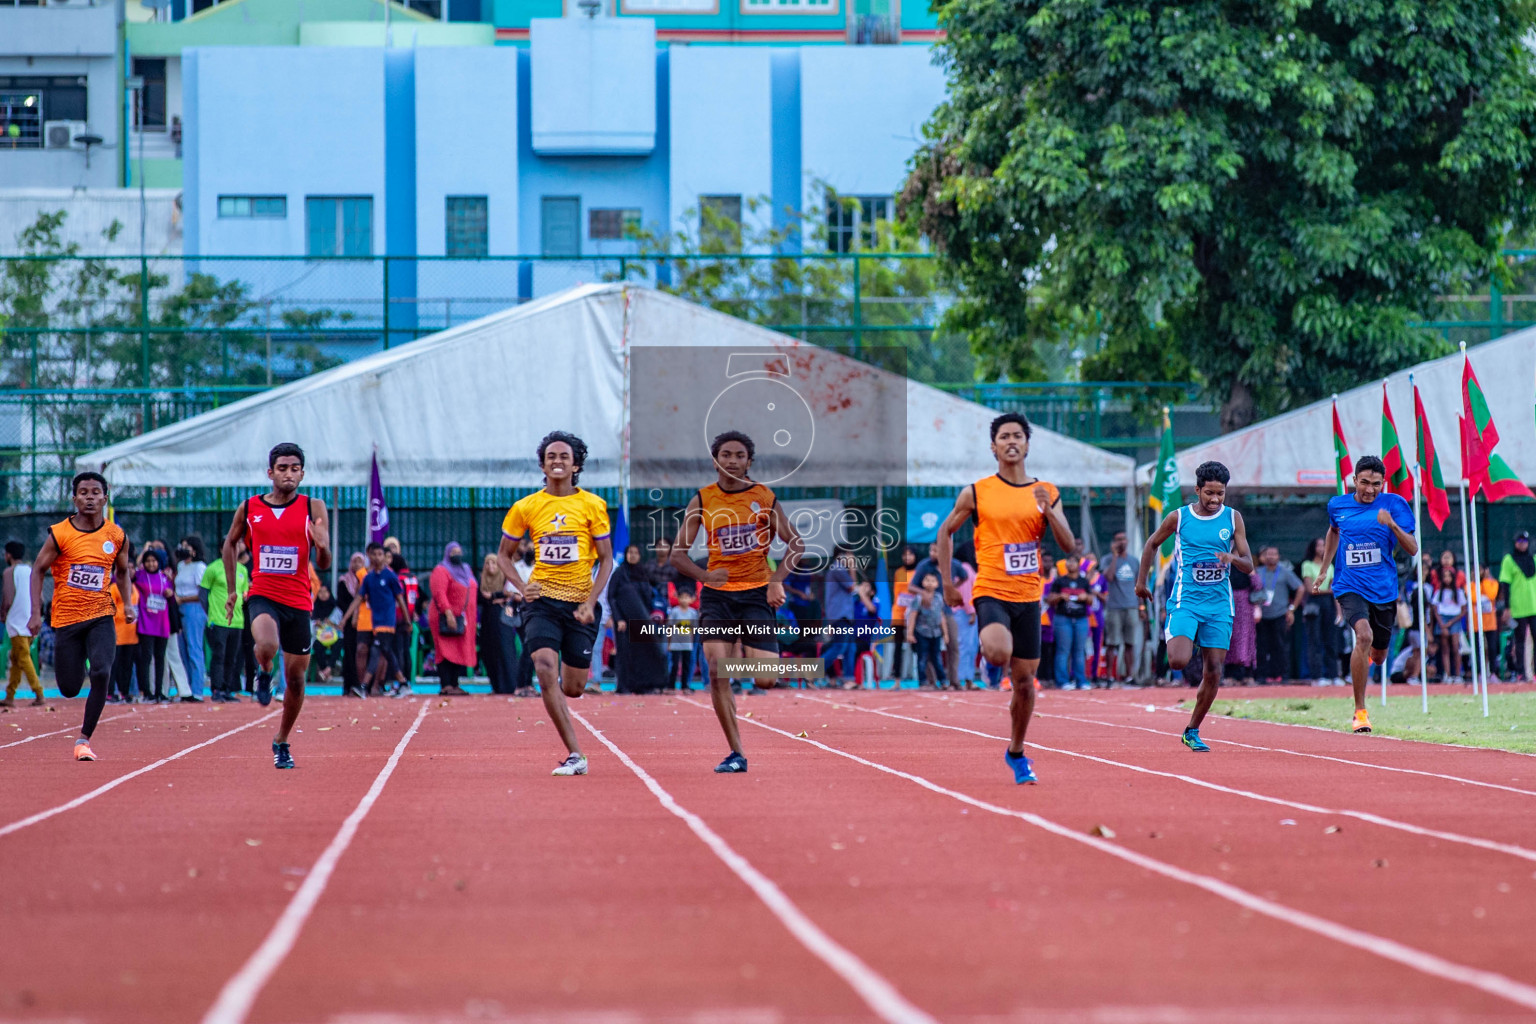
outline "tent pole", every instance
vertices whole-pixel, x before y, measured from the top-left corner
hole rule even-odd
[[[1480,606],[1481,599],[1480,562],[1477,533],[1476,498],[1473,493],[1470,506],[1471,520],[1469,527],[1471,539],[1472,563],[1469,581],[1473,601],[1469,609],[1469,615],[1476,624],[1476,632],[1469,631],[1474,637],[1474,659],[1481,682],[1483,717],[1489,717],[1488,672]]]
[[[1418,545],[1418,553],[1415,557],[1418,585],[1416,594],[1417,612],[1417,620],[1419,627],[1419,669],[1421,692],[1422,713],[1428,714],[1427,667],[1427,651],[1426,624],[1424,600],[1424,543],[1420,511],[1421,496],[1423,491],[1423,466],[1416,461],[1415,470],[1418,476],[1418,485],[1415,489],[1414,501],[1415,538]]]
[[[1464,564],[1470,567],[1471,559],[1467,525],[1467,481],[1463,477],[1458,483],[1460,502],[1459,515]],[[1461,671],[1459,661],[1452,666],[1453,674],[1459,676]],[[1474,696],[1477,694],[1475,672],[1473,676]],[[1438,591],[1439,583],[1437,578],[1436,585]]]
[[[340,511],[339,486],[333,486],[332,494],[331,536],[333,549],[330,572],[330,587],[333,597],[337,591],[339,557],[336,550],[340,537]]]

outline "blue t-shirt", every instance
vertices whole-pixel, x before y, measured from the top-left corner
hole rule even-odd
[[[1384,491],[1370,504],[1362,504],[1351,494],[1335,496],[1328,503],[1329,523],[1339,532],[1338,547],[1335,557],[1333,590],[1335,594],[1354,593],[1375,604],[1395,603],[1399,591],[1396,565],[1393,555],[1397,540],[1389,527],[1378,522],[1376,515],[1385,508],[1399,528],[1411,533],[1415,528],[1412,508],[1404,498]]]
[[[363,596],[371,611],[374,628],[394,629],[397,624],[397,595],[403,594],[403,587],[395,573],[389,568],[366,573],[361,585]]]

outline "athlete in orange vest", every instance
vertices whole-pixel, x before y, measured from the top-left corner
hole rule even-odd
[[[1040,656],[1040,604],[1046,578],[1041,545],[1047,525],[1061,550],[1075,551],[1075,539],[1063,513],[1057,487],[1030,476],[1025,467],[1032,430],[1022,413],[1004,413],[991,421],[991,447],[998,464],[997,473],[963,489],[938,534],[938,560],[947,603],[955,607],[963,603],[952,577],[953,535],[969,519],[974,522],[977,574],[972,590],[983,656],[993,665],[1009,665],[1012,684],[1010,707],[1012,734],[1005,758],[1019,784],[1037,782],[1030,759],[1023,755],[1023,743],[1035,703],[1035,678]]]
[[[309,566],[312,549],[319,569],[329,569],[331,557],[326,509],[322,500],[297,493],[305,473],[305,456],[299,445],[283,442],[270,450],[268,476],[273,486],[270,491],[240,503],[221,550],[227,579],[236,579],[236,547],[243,541],[252,554],[250,587],[246,593],[246,621],[250,623],[258,666],[257,699],[264,707],[272,701],[272,668],[279,646],[283,650],[286,684],[281,722],[272,744],[275,768],[294,768],[288,738],[303,705],[305,676],[310,659],[312,595]],[[226,619],[232,615],[239,595],[231,588],[226,603]]]
[[[89,671],[90,686],[80,737],[75,743],[74,758],[78,761],[97,760],[89,742],[105,704],[116,647],[115,607],[110,590],[115,575],[129,623],[137,619],[136,603],[130,593],[132,567],[123,530],[105,519],[109,488],[103,475],[83,471],[72,480],[75,513],[52,527],[34,563],[30,586],[33,610],[27,627],[34,637],[41,631],[42,587],[44,575],[51,570],[55,585],[50,619],[55,633],[55,671],[57,684],[65,697],[77,696]]]
[[[803,555],[803,542],[778,503],[772,490],[749,477],[755,450],[752,440],[740,431],[728,431],[713,438],[710,452],[717,471],[717,481],[701,489],[688,503],[670,561],[679,572],[701,583],[698,626],[707,633],[702,647],[708,662],[712,704],[731,748],[726,758],[714,769],[718,773],[743,773],[749,769],[743,756],[730,677],[721,669],[721,660],[737,656],[760,659],[778,659],[775,610],[785,602],[783,581]],[[702,528],[708,544],[708,569],[701,569],[687,554]],[[777,568],[770,572],[767,549],[776,535],[789,548]],[[778,678],[765,674],[754,679],[757,687],[773,688]],[[708,639],[710,629],[727,634],[718,639]]]

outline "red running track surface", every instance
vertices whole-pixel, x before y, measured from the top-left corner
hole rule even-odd
[[[1257,1022],[1504,1022],[1536,1018],[1536,757],[1218,719],[1208,722],[1209,756],[1184,750],[1170,693],[1044,694],[1031,738],[1041,785],[1015,787],[1002,760],[1007,695],[787,691],[740,699],[750,774],[714,776],[725,745],[704,697],[589,697],[572,703],[593,731],[581,733],[592,775],[551,779],[562,752],[539,701],[486,698],[354,702],[312,698],[293,742],[298,771],[273,771],[261,708],[185,706],[117,710],[96,733],[97,763],[72,763],[69,731],[80,702],[6,716],[0,728],[0,850],[9,884],[0,889],[0,1021],[414,1024],[517,1022],[1033,1021],[1091,1024]]]

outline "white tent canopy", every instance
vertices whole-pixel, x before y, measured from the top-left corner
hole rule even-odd
[[[365,485],[376,445],[382,480],[388,486],[536,488],[543,482],[533,454],[539,438],[554,428],[581,435],[590,448],[581,484],[591,487],[619,487],[629,401],[637,411],[658,401],[637,377],[634,395],[626,394],[625,352],[651,347],[712,347],[784,354],[814,391],[818,453],[836,458],[859,451],[857,438],[879,435],[877,427],[902,420],[875,410],[837,407],[838,382],[856,380],[868,394],[905,395],[906,481],[911,486],[959,487],[996,470],[986,437],[992,409],[657,291],[614,284],[580,286],[318,374],[78,458],[78,468],[102,471],[114,486],[195,487],[264,485],[267,451],[279,441],[294,441],[307,452],[306,487]],[[1133,460],[1037,427],[1028,464],[1032,473],[1065,486],[1127,487],[1132,483]],[[796,476],[785,485],[826,486],[829,480]],[[831,484],[866,482],[845,476]]]
[[[1231,472],[1230,487],[1264,491],[1331,490],[1335,485],[1331,401],[1326,399],[1179,452],[1178,479],[1189,487],[1197,465],[1210,460],[1222,462]],[[1536,330],[1529,328],[1467,350],[1501,436],[1497,451],[1524,482],[1536,482],[1536,435],[1531,426],[1536,400]],[[1461,473],[1458,418],[1462,411],[1461,382],[1463,359],[1459,352],[1391,375],[1385,382],[1405,461],[1412,467],[1417,459],[1411,374],[1421,396],[1446,485],[1453,488]],[[1351,458],[1382,453],[1382,384],[1379,380],[1338,395],[1339,418]],[[1150,483],[1156,465],[1149,463],[1139,468],[1138,482]]]

